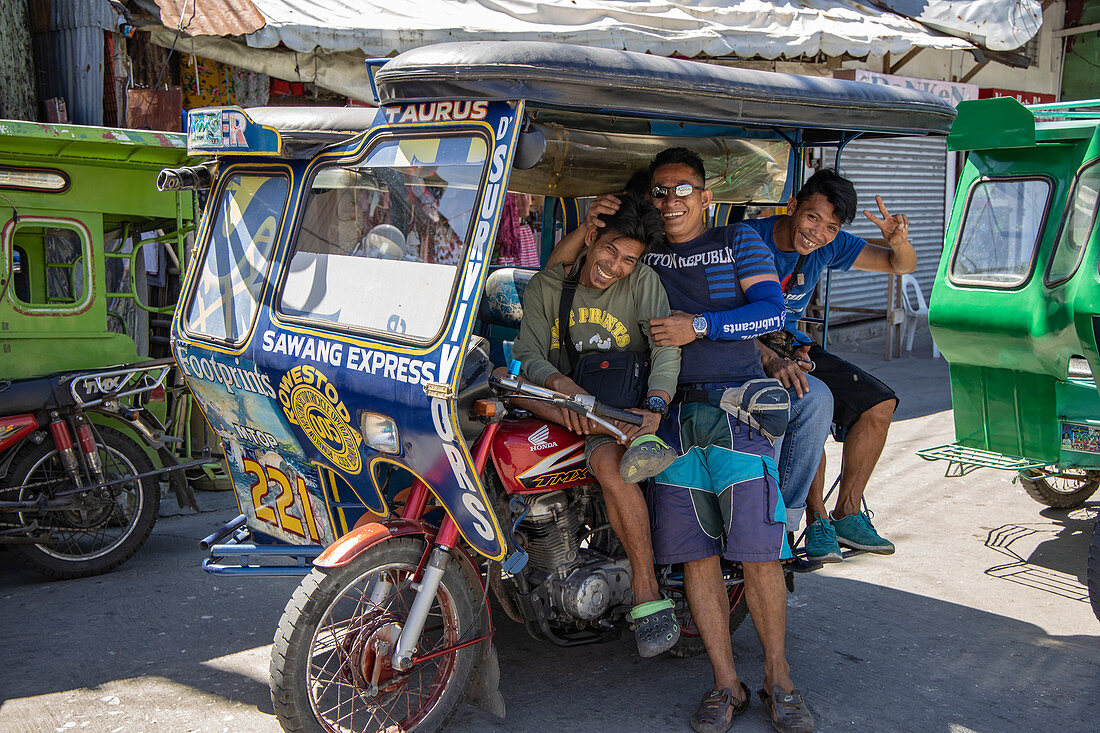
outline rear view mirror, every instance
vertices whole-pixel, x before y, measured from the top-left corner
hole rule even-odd
[[[514,168],[520,170],[528,170],[536,166],[541,161],[546,149],[546,138],[542,131],[537,127],[528,123],[519,137],[513,163]]]

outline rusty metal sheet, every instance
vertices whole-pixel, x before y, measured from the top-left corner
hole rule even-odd
[[[266,24],[266,20],[250,0],[154,0],[160,10],[160,18],[163,25],[172,30],[180,30],[189,36],[243,36],[257,31]]]

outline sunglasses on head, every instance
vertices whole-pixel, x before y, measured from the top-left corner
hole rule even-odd
[[[651,189],[651,196],[655,199],[662,199],[667,197],[670,192],[675,194],[677,197],[682,198],[690,195],[693,191],[701,188],[687,183],[683,183],[673,187],[655,186]]]

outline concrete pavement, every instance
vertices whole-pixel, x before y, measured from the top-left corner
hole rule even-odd
[[[1095,731],[1100,720],[1100,624],[1092,615],[1083,585],[1091,519],[1100,509],[1097,499],[1077,511],[1043,510],[1003,473],[985,468],[964,478],[944,478],[944,465],[920,460],[913,451],[953,440],[946,362],[931,359],[927,334],[911,356],[884,363],[881,338],[837,349],[891,384],[903,398],[885,452],[868,491],[877,527],[899,547],[889,559],[865,555],[797,579],[788,606],[788,653],[795,681],[804,691],[822,731]],[[267,692],[267,669],[272,633],[295,581],[219,579],[201,572],[198,539],[236,513],[228,495],[203,493],[201,515],[163,518],[139,555],[108,576],[52,583],[14,565],[12,554],[0,550],[0,731],[235,731],[278,732]],[[711,682],[706,658],[641,660],[629,640],[565,650],[530,639],[522,629],[499,613],[497,641],[508,716],[502,721],[469,707],[461,707],[448,729],[453,733],[492,731],[575,732],[689,731],[688,717]],[[762,658],[750,621],[733,636],[739,669],[752,690],[760,686]],[[764,707],[756,701],[733,731],[771,731]],[[831,477],[839,464],[838,446],[830,443]]]

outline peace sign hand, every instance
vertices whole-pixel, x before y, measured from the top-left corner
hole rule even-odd
[[[881,196],[876,195],[876,201],[883,218],[879,219],[873,215],[870,211],[864,210],[863,214],[879,228],[887,245],[895,247],[908,241],[908,230],[909,224],[907,216],[903,214],[890,215]]]

